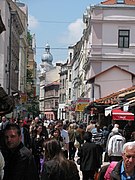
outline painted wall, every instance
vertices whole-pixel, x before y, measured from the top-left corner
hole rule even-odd
[[[135,73],[135,60],[134,62],[135,54],[135,12],[134,14],[135,8],[105,8],[101,9],[97,7],[94,9],[92,13],[91,19],[91,30],[92,32],[89,39],[92,39],[92,45],[90,57],[92,67],[91,67],[89,76],[92,76],[102,71],[103,71],[111,66],[116,65],[124,66],[128,66],[128,70],[134,73]],[[130,31],[130,47],[128,48],[118,48],[118,30],[121,29],[129,29]],[[101,62],[97,66],[96,68],[95,63],[96,62]]]
[[[57,66],[55,67],[49,71],[47,72],[46,73],[45,85],[49,84],[55,81],[58,81],[60,79],[59,74],[60,70],[60,66]]]
[[[110,94],[118,91],[125,88],[125,89],[132,86],[132,75],[129,73],[121,70],[117,68],[113,68],[108,71],[107,71],[100,75],[95,78],[95,84],[96,84],[100,85],[101,91],[101,97],[104,97]],[[99,97],[99,90],[100,89],[96,88],[94,94],[96,99],[100,98]]]

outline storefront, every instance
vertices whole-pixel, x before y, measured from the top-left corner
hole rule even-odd
[[[86,112],[92,112],[93,107],[94,109],[94,116],[89,118],[96,120],[101,126],[107,126],[112,123],[112,120],[116,120],[118,124],[120,124],[122,128],[128,121],[134,121],[135,107],[135,86],[133,86],[131,87],[117,92],[109,95],[105,97],[98,99],[90,103],[87,107]],[[92,113],[89,114],[92,116]],[[116,109],[118,110],[115,110]]]

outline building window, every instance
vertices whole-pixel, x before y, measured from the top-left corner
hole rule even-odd
[[[117,4],[124,4],[125,3],[124,0],[117,0]]]
[[[71,72],[69,75],[69,82],[73,81],[71,79]]]
[[[129,48],[129,39],[130,31],[128,30],[119,30],[118,39],[118,47],[121,48]]]
[[[70,62],[72,59],[72,53],[70,53],[69,58],[70,56]]]
[[[62,96],[61,93],[59,98],[60,104],[62,101]]]
[[[69,101],[71,98],[71,88],[69,88]]]
[[[58,106],[58,100],[55,100],[55,108],[59,107]]]
[[[66,98],[66,96],[67,95],[63,94],[62,95],[61,103],[64,103]]]
[[[63,90],[64,89],[65,83],[64,78],[62,81]]]

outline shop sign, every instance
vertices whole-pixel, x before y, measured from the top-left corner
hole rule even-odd
[[[25,93],[21,93],[20,98],[21,103],[26,103],[27,101],[27,94]]]
[[[75,111],[82,112],[83,112],[85,107],[90,103],[90,99],[88,98],[78,98],[76,104],[76,106]]]

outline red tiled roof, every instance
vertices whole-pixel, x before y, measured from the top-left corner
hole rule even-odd
[[[102,2],[101,3],[101,4],[108,5],[110,5],[117,4],[117,0],[107,0]],[[135,1],[133,0],[125,0],[124,4],[129,5],[135,5]]]
[[[134,90],[135,90],[135,86],[132,86],[132,87],[122,90],[119,91],[111,94],[105,97],[95,100],[94,102],[98,104],[117,104],[118,102],[118,96],[121,94],[128,92],[130,93],[131,92]]]

